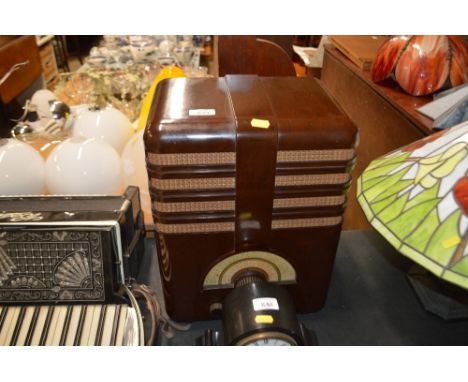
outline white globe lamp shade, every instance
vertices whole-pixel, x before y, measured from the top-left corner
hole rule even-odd
[[[15,139],[0,139],[0,195],[39,195],[43,194],[45,187],[45,164],[43,159],[39,153],[32,147],[25,143]]]
[[[99,139],[109,144],[116,149],[120,155],[125,145],[134,133],[133,126],[125,115],[118,110],[110,106],[100,109],[89,109],[78,112],[72,128],[72,137],[82,137]]]
[[[62,195],[118,195],[122,190],[122,177],[120,156],[113,147],[103,141],[81,137],[74,137],[66,140],[58,145],[50,154],[46,162],[46,182],[48,190],[51,194]]]

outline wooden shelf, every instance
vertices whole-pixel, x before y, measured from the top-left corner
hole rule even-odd
[[[41,64],[43,73],[43,77],[46,85],[49,90],[52,90],[55,85],[59,79],[59,73],[55,56],[54,51],[53,44],[52,40],[48,40],[46,43],[39,48],[39,55],[41,59]]]

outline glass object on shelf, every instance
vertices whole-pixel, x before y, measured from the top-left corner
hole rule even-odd
[[[63,86],[56,88],[56,92],[58,96],[62,101],[71,106],[82,104],[88,104],[90,101],[90,95],[96,87],[96,83],[88,74],[84,73],[76,72],[78,73],[70,73],[69,75],[65,75],[64,78],[66,81]]]
[[[130,47],[130,51],[134,62],[137,63],[142,61],[146,59],[147,57],[155,52],[156,48],[154,41],[150,36],[130,36],[129,39]]]
[[[159,50],[159,55],[164,57],[172,55],[174,49],[177,44],[177,37],[175,36],[171,36],[165,35],[167,36],[163,36],[162,40],[160,41],[158,46]]]
[[[195,37],[191,35],[184,36],[105,36],[100,45],[91,49],[89,60],[94,58],[99,61],[94,65],[85,65],[76,73],[66,73],[62,75],[62,81],[57,85],[55,92],[61,100],[71,106],[91,103],[90,95],[98,94],[109,104],[123,112],[132,122],[138,117],[144,99],[154,80],[162,68],[177,65],[187,71],[187,75],[193,77],[207,76],[207,69],[200,66],[200,56],[202,48],[194,46]],[[106,62],[101,62],[103,57]],[[132,46],[134,55],[132,56]]]

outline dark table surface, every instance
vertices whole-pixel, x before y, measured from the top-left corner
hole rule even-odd
[[[445,321],[441,318],[425,310],[419,301],[406,277],[407,272],[414,263],[400,254],[377,233],[373,231],[342,231],[326,305],[322,310],[313,314],[299,315],[299,321],[315,332],[320,345],[468,345],[468,320]],[[185,332],[176,332],[173,338],[169,339],[159,335],[157,345],[193,345],[196,338],[202,335],[205,329],[221,330],[222,326],[219,320],[195,322],[191,323],[191,329]],[[155,248],[151,239],[147,239],[147,249],[139,281],[149,283],[161,296],[161,288]]]

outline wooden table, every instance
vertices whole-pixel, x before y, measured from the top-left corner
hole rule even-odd
[[[371,229],[356,199],[356,180],[372,160],[393,150],[433,133],[431,126],[432,121],[417,112],[417,108],[432,100],[432,97],[413,97],[403,92],[395,82],[388,80],[378,84],[374,83],[371,79],[370,71],[363,71],[349,60],[332,45],[327,45],[325,49],[324,61],[321,78],[331,94],[355,123],[359,129],[360,141],[357,151],[357,162],[353,174],[354,183],[348,194],[348,207],[344,217],[344,229]]]

